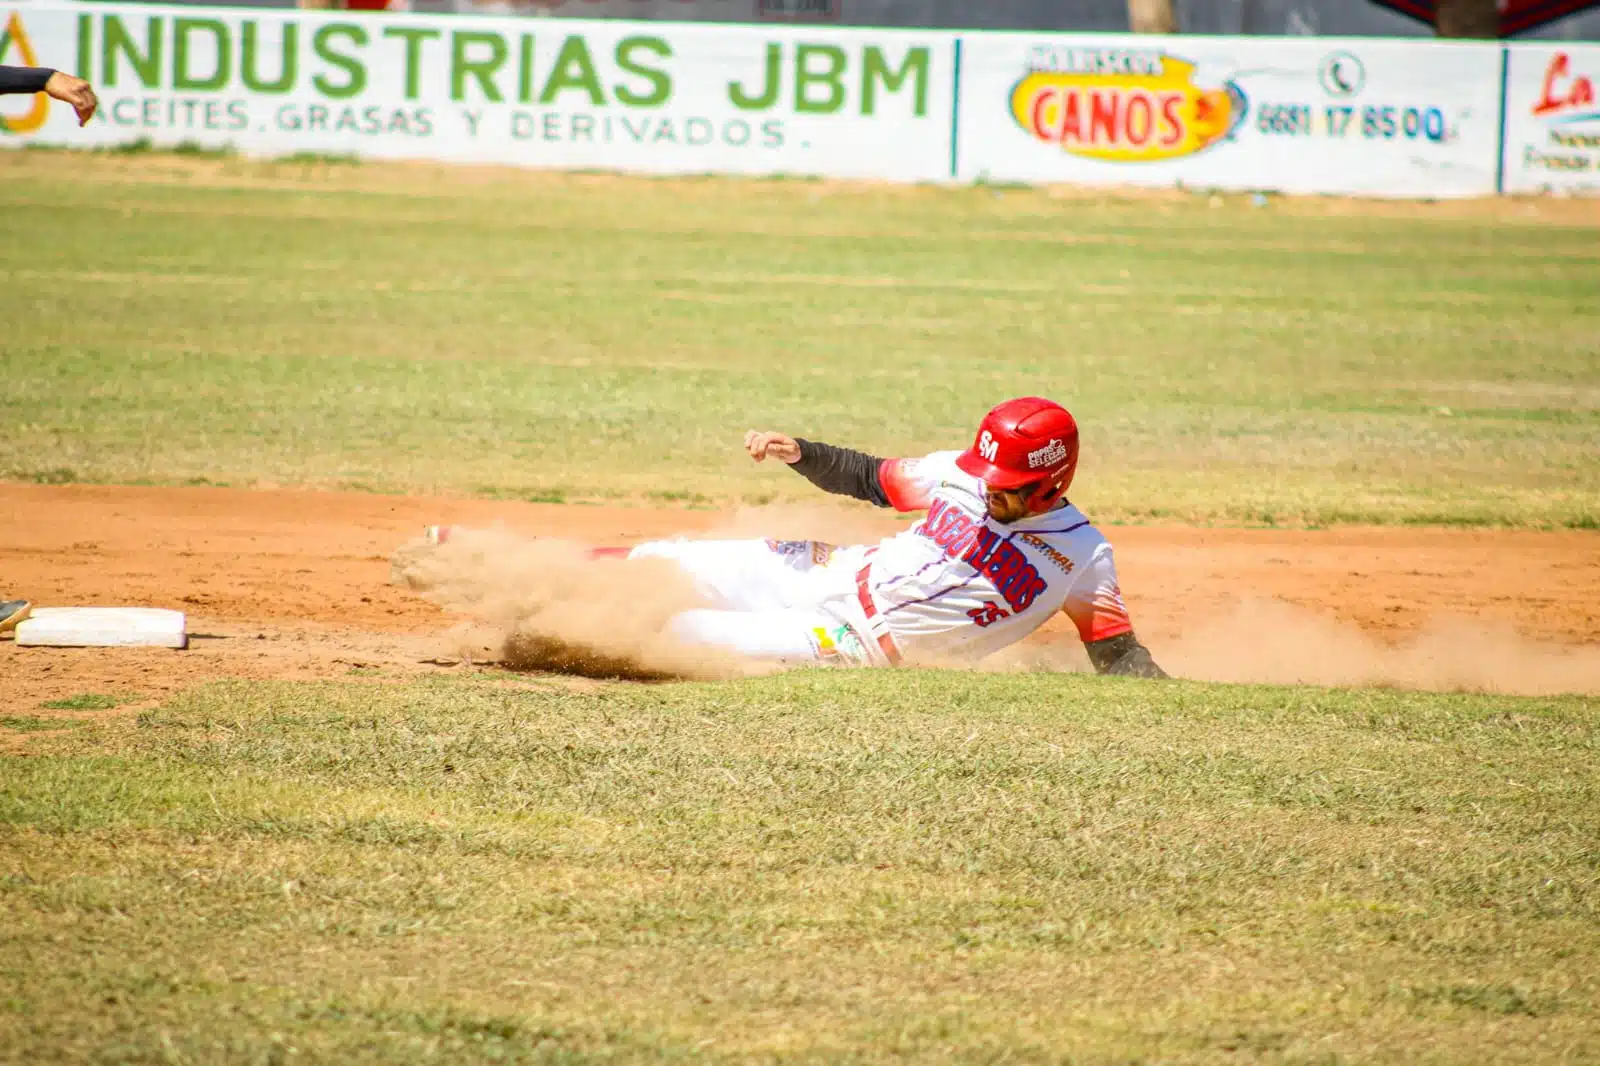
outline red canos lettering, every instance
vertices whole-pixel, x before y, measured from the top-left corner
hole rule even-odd
[[[1096,144],[1115,144],[1119,139],[1119,103],[1120,95],[1116,89],[1102,91],[1097,89],[1090,93],[1090,117],[1089,140]]]
[[[1081,112],[1081,92],[1077,90],[1067,90],[1062,95],[1062,109],[1061,124],[1058,139],[1063,143],[1081,143],[1084,139]]]
[[[1184,128],[1180,112],[1184,98],[1183,94],[1169,93],[1162,96],[1161,117],[1162,132],[1160,142],[1163,147],[1171,147],[1177,144],[1184,138]]]
[[[1149,95],[1143,92],[1136,92],[1129,95],[1125,108],[1125,130],[1127,139],[1132,146],[1142,147],[1149,143],[1155,126],[1153,103]]]
[[[1058,138],[1058,132],[1048,128],[1045,121],[1045,109],[1051,103],[1059,100],[1061,94],[1055,90],[1049,89],[1037,91],[1034,97],[1031,109],[1031,120],[1032,130],[1036,137],[1046,140],[1053,140]]]

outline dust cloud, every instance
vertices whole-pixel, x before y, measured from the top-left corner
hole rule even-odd
[[[589,547],[561,539],[530,539],[503,528],[454,529],[440,545],[421,537],[400,547],[392,561],[392,580],[449,610],[467,614],[479,621],[452,631],[450,653],[457,658],[498,661],[513,669],[542,670],[588,677],[656,680],[674,678],[719,679],[773,672],[777,667],[678,643],[666,632],[669,619],[680,611],[707,606],[676,566],[664,559],[593,558]],[[894,527],[858,507],[811,504],[740,508],[715,528],[695,535],[695,539],[769,538],[853,543],[874,542]]]
[[[1511,630],[1509,626],[1492,626],[1479,619],[1435,617],[1417,632],[1396,642],[1381,640],[1358,627],[1280,600],[1247,600],[1153,649],[1167,670],[1197,680],[1355,687],[1380,686],[1441,692],[1460,691],[1525,695],[1600,694],[1600,647],[1538,643]]]
[[[1417,632],[1394,642],[1381,639],[1356,626],[1280,600],[1247,598],[1165,640],[1140,634],[1158,663],[1175,677],[1225,683],[1303,685],[1330,687],[1380,687],[1438,692],[1473,692],[1531,696],[1600,693],[1600,647],[1541,643],[1472,618],[1436,617]],[[978,669],[995,672],[1042,671],[1083,672],[1091,669],[1081,646],[1075,638],[1027,642],[988,657]]]
[[[472,615],[481,624],[456,630],[456,654],[470,659],[486,639],[491,642],[491,659],[520,670],[543,670],[581,676],[646,680],[673,678],[728,678],[760,671],[733,658],[678,644],[666,633],[667,622],[677,612],[703,605],[688,579],[669,560],[593,558],[586,546],[558,539],[529,539],[503,529],[455,530],[439,545],[422,537],[399,548],[392,561],[392,580],[447,609]]]
[[[676,643],[667,632],[667,621],[679,611],[704,606],[687,578],[665,559],[592,558],[586,546],[558,539],[530,539],[503,529],[455,530],[443,545],[420,539],[402,547],[393,558],[393,580],[450,610],[472,615],[481,625],[458,631],[464,655],[472,642],[509,668],[645,680],[675,678],[718,679],[765,673],[776,669]],[[1439,618],[1399,642],[1381,639],[1352,624],[1281,600],[1243,600],[1191,625],[1162,627],[1177,635],[1161,637],[1140,633],[1160,664],[1174,676],[1206,681],[1479,692],[1524,695],[1600,694],[1600,647],[1540,643],[1479,619]],[[742,509],[695,539],[773,538],[822,540],[837,544],[873,542],[903,524],[857,508],[807,504]],[[985,659],[975,669],[986,672],[1086,672],[1089,661],[1075,637],[1035,638]]]

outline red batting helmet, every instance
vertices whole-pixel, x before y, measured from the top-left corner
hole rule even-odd
[[[1025,498],[1029,513],[1042,513],[1052,508],[1065,493],[1074,475],[1079,453],[1078,427],[1072,415],[1057,403],[1038,397],[1025,397],[1007,401],[992,409],[984,418],[972,447],[958,457],[956,463],[967,474],[980,478],[989,489],[1010,490],[1031,486]]]

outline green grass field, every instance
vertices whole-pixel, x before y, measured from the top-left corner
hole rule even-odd
[[[130,713],[134,692],[92,692],[3,710],[0,763],[0,1063],[950,1062],[971,1063],[1573,1064],[1600,1061],[1600,712],[1593,701],[1120,681],[1075,675],[820,671],[720,684],[589,683],[488,671],[414,678],[361,669],[341,681],[211,683]],[[655,180],[0,152],[1,479],[276,484],[712,505],[807,491],[737,453],[738,433],[757,424],[892,453],[962,445],[990,402],[1026,390],[1067,400],[1086,426],[1077,501],[1102,519],[1249,523],[1415,522],[1595,527],[1600,517],[1600,228],[1493,215],[1162,197],[1077,199],[1018,189],[890,190],[802,183]]]
[[[1099,519],[1241,523],[1415,522],[1595,527],[1600,515],[1600,225],[1559,225],[1486,214],[1315,213],[1235,198],[1064,199],[1025,189],[881,189],[802,182],[661,181],[404,170],[27,152],[0,157],[0,318],[8,324],[0,369],[0,476],[37,480],[316,485],[560,499],[628,498],[709,503],[802,494],[804,485],[751,466],[736,449],[743,429],[760,425],[897,455],[965,445],[981,412],[1011,394],[1042,393],[1064,400],[1084,423],[1084,459],[1074,497]]]
[[[197,690],[123,724],[81,727],[6,762],[0,798],[0,1057],[14,1062],[978,1062],[1581,1063],[1600,1057],[1600,786],[1594,706],[1589,702],[1140,684],[1095,678],[931,673],[785,677],[736,684],[612,685],[583,695],[562,684],[491,674],[421,683],[227,684]]]

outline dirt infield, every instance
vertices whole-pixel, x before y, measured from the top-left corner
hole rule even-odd
[[[0,683],[8,710],[33,713],[41,702],[87,692],[138,695],[136,706],[209,679],[397,676],[461,668],[465,622],[389,584],[391,554],[430,522],[504,526],[518,532],[609,544],[723,529],[791,535],[796,515],[557,505],[297,491],[0,484],[0,596],[25,596],[40,605],[145,605],[188,612],[192,647],[188,651],[24,649],[0,641]],[[1594,657],[1600,641],[1600,533],[1388,529],[1305,531],[1131,527],[1110,529],[1135,625],[1163,660],[1218,680],[1396,681],[1381,669],[1318,672],[1328,656],[1380,657],[1430,639],[1431,655],[1470,659],[1412,680],[1420,687],[1452,687],[1458,667],[1471,667],[1466,684],[1515,691],[1600,691]],[[904,520],[854,509],[812,514],[808,521],[856,535],[896,529]],[[1506,643],[1516,648],[1505,674],[1481,675],[1480,658]],[[1033,643],[1081,655],[1056,622]],[[1197,659],[1234,658],[1240,668],[1192,669]],[[1562,667],[1546,683],[1532,677],[1552,664]],[[1251,672],[1265,655],[1283,668]]]

